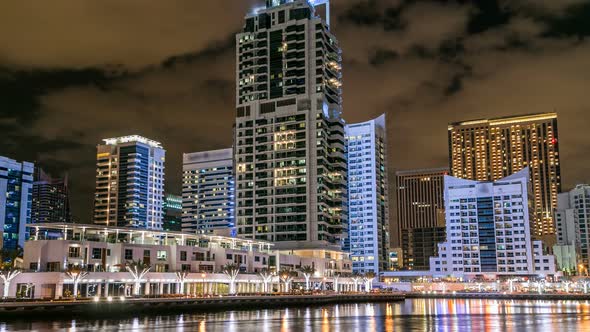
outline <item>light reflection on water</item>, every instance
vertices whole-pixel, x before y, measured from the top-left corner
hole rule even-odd
[[[154,331],[213,331],[232,332],[253,331],[257,332],[292,331],[350,331],[354,332],[377,331],[438,331],[447,332],[504,331],[543,330],[543,332],[558,331],[590,331],[590,304],[586,301],[520,301],[460,299],[414,299],[403,302],[348,304],[310,307],[232,311],[159,316],[141,316],[128,319],[121,319],[40,321],[0,322],[0,331],[30,330],[37,331],[56,330],[79,331],[99,330]]]

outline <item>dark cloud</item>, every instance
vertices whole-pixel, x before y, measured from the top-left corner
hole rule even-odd
[[[384,49],[376,49],[373,54],[371,54],[369,59],[369,63],[375,66],[381,65],[389,61],[394,60],[399,58],[399,54],[395,51]]]
[[[139,134],[161,141],[167,150],[167,190],[180,193],[181,153],[231,146],[235,101],[235,55],[234,34],[242,27],[244,14],[260,1],[133,0],[124,2],[109,0],[89,4],[87,8],[72,0],[58,0],[44,3],[0,2],[0,12],[6,13],[0,28],[0,128],[4,138],[0,153],[17,159],[35,161],[55,174],[69,171],[74,193],[73,211],[85,221],[90,217],[94,184],[95,147],[104,137]],[[446,133],[447,123],[452,121],[558,110],[564,187],[588,180],[589,146],[586,130],[589,126],[587,92],[590,81],[590,44],[587,40],[589,3],[582,0],[508,0],[470,1],[334,0],[332,28],[343,49],[344,69],[344,115],[348,123],[363,121],[383,113],[388,113],[390,172],[398,169],[446,166],[448,162]]]
[[[510,20],[511,14],[507,9],[500,4],[498,0],[488,0],[484,1],[474,1],[475,9],[470,17],[467,31],[471,34],[477,34],[493,28],[507,24]]]
[[[568,7],[566,10],[565,15],[554,17],[550,17],[547,19],[549,27],[544,35],[548,37],[577,37],[581,39],[590,35],[590,3],[581,3]]]

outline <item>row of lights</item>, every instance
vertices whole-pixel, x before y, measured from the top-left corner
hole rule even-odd
[[[92,298],[94,302],[99,302],[100,300],[101,299],[97,296],[96,296]],[[113,301],[113,297],[112,296],[108,296],[107,298],[107,302],[111,302]],[[125,301],[125,297],[124,296],[120,296],[119,298],[120,302],[124,302]]]

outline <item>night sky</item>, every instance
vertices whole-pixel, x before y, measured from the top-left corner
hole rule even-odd
[[[244,14],[264,1],[246,0],[125,0],[78,1],[74,0],[33,1],[0,1],[0,155],[36,162],[54,175],[66,171],[70,173],[73,212],[84,222],[90,222],[94,190],[96,147],[102,138],[132,134],[139,134],[162,142],[167,151],[167,191],[180,194],[182,153],[231,147],[235,99],[234,94],[235,57],[234,34],[242,27]],[[343,48],[344,116],[349,123],[367,120],[384,112],[388,114],[390,170],[447,166],[447,123],[476,118],[558,111],[563,184],[566,189],[579,182],[590,182],[590,1],[570,0],[422,1],[403,0],[332,0],[332,28]]]

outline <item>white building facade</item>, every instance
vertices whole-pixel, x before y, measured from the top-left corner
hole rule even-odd
[[[233,172],[233,149],[225,149],[183,154],[182,221],[182,230],[191,233],[197,232],[206,234],[219,230],[226,230],[232,234],[235,229],[235,184]]]
[[[561,252],[566,251],[559,260],[566,262],[569,269],[572,270],[571,261],[573,259],[579,260],[578,264],[574,264],[573,269],[577,270],[581,267],[583,271],[577,271],[584,273],[588,270],[590,262],[590,185],[580,184],[570,191],[559,194],[557,208],[555,212],[556,233],[557,237],[557,244],[555,248]],[[572,255],[572,249],[576,251]]]
[[[27,162],[18,162],[15,160],[0,156],[0,248],[15,249],[19,246],[23,247],[26,237],[26,224],[31,221],[32,196],[33,182],[34,164]]]
[[[163,216],[164,188],[165,151],[160,143],[137,135],[105,139],[103,144],[97,146],[97,163],[96,186],[94,214],[94,223],[108,226],[133,227],[147,229],[162,229]]]
[[[316,270],[311,281],[315,284],[341,291],[353,291],[354,283],[350,278],[336,276],[351,274],[351,262],[348,255],[330,256],[330,252],[312,252],[299,254],[275,251],[272,243],[211,235],[159,231],[141,230],[134,228],[51,223],[47,224],[36,224],[31,227],[31,239],[24,244],[23,272],[11,282],[8,297],[55,298],[72,296],[73,281],[64,273],[73,267],[78,267],[89,274],[80,282],[79,293],[83,297],[130,296],[138,281],[125,269],[125,265],[134,261],[140,261],[149,266],[149,272],[139,281],[140,295],[184,294],[188,295],[207,294],[228,294],[229,278],[221,271],[226,264],[236,264],[240,271],[235,283],[238,293],[264,293],[262,280],[258,273],[265,269],[273,273],[267,292],[285,291],[277,273],[285,268],[297,274],[293,281],[299,288],[304,286],[305,279],[299,270],[304,265],[314,266]],[[184,288],[180,286],[180,274],[184,275]]]
[[[438,245],[438,257],[431,258],[431,274],[441,276],[447,276],[464,279],[471,279],[479,277],[494,278],[505,276],[546,276],[555,274],[555,260],[553,256],[543,255],[542,241],[531,241],[529,201],[529,180],[528,167],[521,171],[494,182],[465,180],[445,175],[445,198],[447,241]]]
[[[363,273],[371,271],[379,275],[380,271],[387,271],[389,248],[389,223],[386,139],[386,118],[384,114],[377,118],[363,123],[345,125],[345,136],[347,144],[349,220],[349,239],[345,245],[345,249],[350,250],[353,263],[353,271]]]

